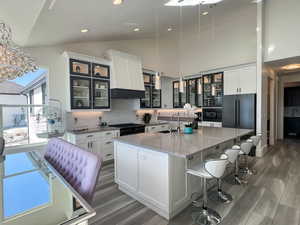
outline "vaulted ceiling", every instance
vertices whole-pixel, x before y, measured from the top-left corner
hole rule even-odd
[[[113,5],[111,0],[8,0],[3,0],[0,4],[0,20],[3,20],[11,25],[14,33],[14,38],[15,42],[23,46],[32,46],[53,45],[76,42],[93,41],[120,40],[151,38],[168,32],[167,28],[172,27],[174,32],[178,29],[181,20],[184,26],[198,23],[199,7],[184,7],[182,11],[182,20],[179,19],[179,7],[167,7],[163,5],[168,0],[124,0],[124,4],[117,6]],[[218,20],[227,20],[230,24],[230,16],[231,12],[239,10],[243,7],[255,7],[251,0],[225,0],[214,7],[208,6],[201,6],[201,12],[207,11],[210,14],[201,17],[201,26],[206,27],[213,23],[217,26]],[[140,32],[132,32],[135,27],[140,27]],[[86,33],[81,33],[80,30],[86,28],[90,30]]]

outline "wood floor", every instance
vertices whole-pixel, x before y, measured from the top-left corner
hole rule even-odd
[[[224,184],[224,189],[234,197],[234,201],[229,204],[223,204],[210,200],[208,205],[219,212],[223,218],[222,225],[300,225],[300,142],[290,141],[284,141],[271,148],[269,152],[264,158],[256,159],[252,162],[258,173],[254,176],[248,177],[249,183],[245,186],[230,185],[230,179],[226,178]],[[94,205],[97,215],[89,223],[93,225],[190,225],[194,224],[190,214],[198,209],[190,206],[179,215],[171,221],[167,221],[149,209],[118,190],[117,186],[114,182],[114,169],[113,164],[104,166],[97,188]]]

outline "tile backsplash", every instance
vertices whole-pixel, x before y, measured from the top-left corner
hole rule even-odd
[[[296,106],[294,107],[285,107],[284,109],[284,113],[285,117],[300,117],[300,106]]]
[[[110,124],[123,123],[128,123],[140,121],[139,120],[136,115],[136,110],[138,110],[140,106],[140,99],[112,99],[111,104],[111,111],[99,112],[73,112],[67,113],[67,119],[66,117],[67,125],[67,129],[70,130],[86,128],[96,128],[99,123],[99,117],[102,117],[102,122],[106,122]]]

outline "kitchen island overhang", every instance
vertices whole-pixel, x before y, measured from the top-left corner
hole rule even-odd
[[[201,128],[191,135],[177,134],[160,134],[162,133],[132,135],[118,138],[114,140],[115,166],[115,181],[119,185],[119,189],[155,211],[166,219],[170,219],[174,217],[191,203],[190,197],[192,193],[201,191],[201,179],[197,179],[186,175],[186,170],[195,163],[201,161],[208,155],[221,152],[225,149],[230,147],[243,136],[253,133],[253,130],[226,128]]]

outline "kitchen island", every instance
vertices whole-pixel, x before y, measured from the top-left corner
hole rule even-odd
[[[192,193],[201,191],[201,179],[186,175],[186,169],[202,160],[212,154],[219,153],[225,149],[231,147],[234,143],[238,142],[240,138],[253,132],[254,130],[226,128],[213,128],[203,127],[188,135],[180,134],[163,134],[159,133],[131,135],[118,138],[114,140],[115,162],[115,180],[121,190],[155,211],[166,219],[170,219],[175,216],[191,203],[191,195]]]

